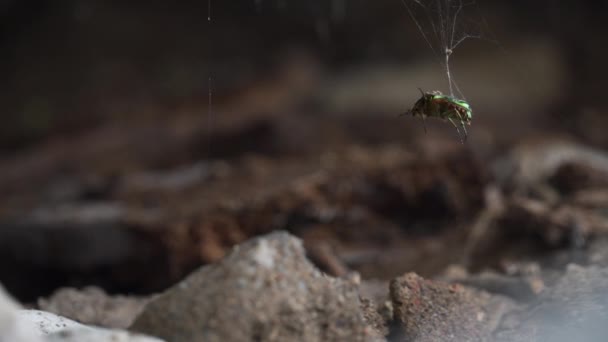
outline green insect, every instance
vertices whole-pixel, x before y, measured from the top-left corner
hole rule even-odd
[[[427,117],[435,117],[450,121],[456,129],[463,143],[467,138],[467,132],[465,123],[470,125],[472,118],[472,110],[470,106],[466,101],[455,98],[451,96],[445,95],[438,91],[425,92],[420,89],[422,96],[414,105],[413,108],[403,114],[403,115],[412,114],[412,116],[421,116],[423,120]],[[464,132],[464,140],[457,125],[456,121],[459,121]]]

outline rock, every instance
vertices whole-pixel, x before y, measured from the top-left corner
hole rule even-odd
[[[7,294],[2,286],[0,286],[0,342],[43,342],[42,338],[37,334],[36,335],[35,330],[29,329],[27,325],[22,323],[18,316],[18,312],[21,307]]]
[[[568,266],[565,275],[553,286],[542,292],[538,300],[530,305],[527,310],[515,313],[504,323],[501,331],[496,334],[496,341],[556,341],[560,342],[573,341],[605,341],[608,334],[608,268],[590,267],[583,267],[572,264]]]
[[[67,342],[71,341],[86,342],[162,342],[162,340],[128,332],[123,330],[113,330],[87,326],[63,317],[47,312],[36,310],[24,310],[0,287],[0,342]]]
[[[504,274],[493,271],[487,270],[474,274],[469,274],[462,266],[453,265],[448,267],[440,279],[452,283],[458,283],[473,288],[485,291],[492,294],[497,294],[505,296],[520,302],[528,301],[536,297],[543,290],[545,285],[540,274],[529,275],[513,274]]]
[[[383,336],[387,336],[390,333],[388,324],[392,321],[393,318],[392,303],[389,298],[389,282],[382,280],[365,280],[360,282],[359,289],[362,305],[362,310],[367,322]]]
[[[111,296],[105,293],[102,289],[95,287],[88,287],[81,290],[70,288],[65,288],[58,290],[48,299],[39,299],[38,304],[39,309],[74,319],[85,324],[91,324],[111,328],[127,328],[139,313],[147,301],[147,299],[134,297],[120,296]]]
[[[121,330],[115,330],[99,328],[92,328],[87,327],[83,328],[64,330],[48,335],[45,340],[49,342],[162,342],[163,340],[136,334]]]
[[[382,303],[386,302],[389,298],[389,281],[374,279],[365,279],[360,282],[359,287],[359,292],[362,297],[370,299],[378,303]]]
[[[52,313],[36,310],[19,310],[16,312],[18,325],[21,329],[33,333],[37,339],[31,341],[52,342],[70,341],[87,342],[162,342],[162,340],[155,338],[132,333],[124,330],[114,329],[108,329],[97,327],[84,325],[61,316],[56,315]],[[24,342],[28,342],[31,340],[21,340]]]
[[[36,310],[18,310],[16,313],[20,326],[25,330],[35,332],[36,335],[40,336],[44,336],[69,329],[78,329],[87,327],[84,325],[69,319],[52,313]]]
[[[356,286],[352,282],[325,276],[308,261],[301,241],[284,232],[276,232],[247,242],[234,248],[232,252],[218,263],[203,267],[149,303],[133,324],[132,329],[164,338],[170,341],[365,341],[379,339],[378,334],[366,324],[361,309],[361,303]]]
[[[407,340],[418,341],[483,341],[488,339],[500,321],[505,312],[512,310],[516,305],[510,300],[500,296],[493,296],[485,292],[473,290],[458,284],[450,284],[438,281],[427,280],[413,273],[408,273],[392,281],[390,285],[390,293],[393,304],[395,322],[400,332],[391,331],[392,335],[396,334]]]
[[[588,253],[588,262],[594,265],[602,267],[608,267],[608,237],[599,237],[591,241],[587,249]]]
[[[388,320],[381,314],[382,307],[378,307],[378,305],[372,300],[364,298],[361,298],[362,306],[362,311],[366,322],[373,328],[383,336],[385,336],[389,334]]]

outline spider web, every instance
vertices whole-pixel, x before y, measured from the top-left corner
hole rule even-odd
[[[475,5],[475,1],[455,0],[401,0],[411,18],[417,27],[423,38],[428,45],[446,73],[450,96],[465,99],[458,85],[454,79],[450,67],[450,58],[454,50],[467,39],[481,39],[481,29],[478,29],[479,33],[475,34],[467,33],[460,22],[465,20],[466,9]],[[481,27],[480,24],[484,22],[481,17],[475,26]]]

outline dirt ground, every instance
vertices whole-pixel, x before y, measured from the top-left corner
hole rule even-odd
[[[0,184],[6,200],[1,208],[5,221],[0,240],[5,284],[22,298],[32,300],[62,285],[99,285],[112,292],[147,293],[165,288],[199,265],[217,261],[235,244],[277,229],[286,230],[304,239],[311,259],[328,274],[342,276],[356,270],[365,279],[388,279],[411,270],[425,276],[435,276],[451,264],[461,264],[471,271],[498,269],[513,261],[538,259],[562,249],[580,249],[607,229],[604,212],[608,158],[601,149],[579,143],[565,133],[527,139],[509,135],[517,128],[500,129],[487,118],[471,124],[469,141],[462,145],[449,124],[429,122],[428,135],[414,118],[371,113],[333,114],[325,111],[328,105],[301,104],[301,99],[276,99],[270,109],[256,109],[256,105],[269,107],[266,97],[295,96],[290,92],[283,96],[275,89],[291,86],[281,79],[276,83],[260,85],[255,91],[240,93],[214,108],[216,116],[186,114],[121,125],[109,124],[77,137],[54,140],[0,164]],[[322,89],[321,81],[306,80],[308,89]],[[153,261],[153,269],[144,266]]]

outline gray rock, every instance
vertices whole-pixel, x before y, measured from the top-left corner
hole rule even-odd
[[[414,273],[408,273],[391,281],[390,292],[394,310],[394,319],[396,326],[392,329],[391,333],[394,340],[421,341],[487,341],[498,326],[504,314],[513,310],[516,306],[514,302],[504,297],[468,288],[459,284],[452,284],[422,278]]]
[[[122,330],[117,330],[98,328],[85,327],[74,329],[64,330],[51,334],[46,337],[45,342],[163,342],[163,340],[132,333]]]
[[[52,313],[36,310],[19,310],[16,312],[17,324],[21,330],[30,332],[38,338],[30,341],[53,342],[69,342],[73,341],[84,342],[162,342],[162,340],[155,338],[132,333],[123,330],[115,329],[108,329],[97,327],[84,325],[61,316],[56,315]],[[28,342],[31,340],[20,340],[15,342]]]
[[[608,334],[608,268],[590,267],[583,267],[572,264],[567,267],[566,272],[556,284],[541,293],[540,297],[525,310],[514,314],[503,325],[503,329],[496,334],[496,341],[554,341],[558,342],[575,341],[605,341]]]
[[[162,342],[162,340],[128,332],[123,330],[113,330],[88,326],[79,323],[52,313],[36,310],[24,310],[0,287],[0,342],[95,342]]]
[[[109,328],[125,328],[130,326],[147,301],[147,298],[136,297],[132,296],[108,295],[101,289],[97,287],[87,287],[80,290],[72,288],[63,288],[56,291],[53,295],[46,299],[38,299],[38,309],[50,312],[73,319],[85,324],[91,324]]]
[[[215,264],[203,267],[149,303],[132,326],[134,330],[165,338],[170,341],[366,341],[379,338],[376,332],[366,324],[361,309],[361,304],[356,285],[350,282],[325,276],[308,261],[301,241],[284,232],[276,232],[247,242],[237,247],[226,257]]]
[[[2,286],[0,286],[0,342],[42,342],[42,339],[34,330],[30,329],[28,325],[23,323],[18,316],[18,312],[21,306],[16,302],[7,294]]]
[[[70,329],[78,329],[87,327],[84,325],[69,319],[52,313],[38,310],[18,310],[16,313],[19,325],[25,330],[33,332],[40,337]]]

